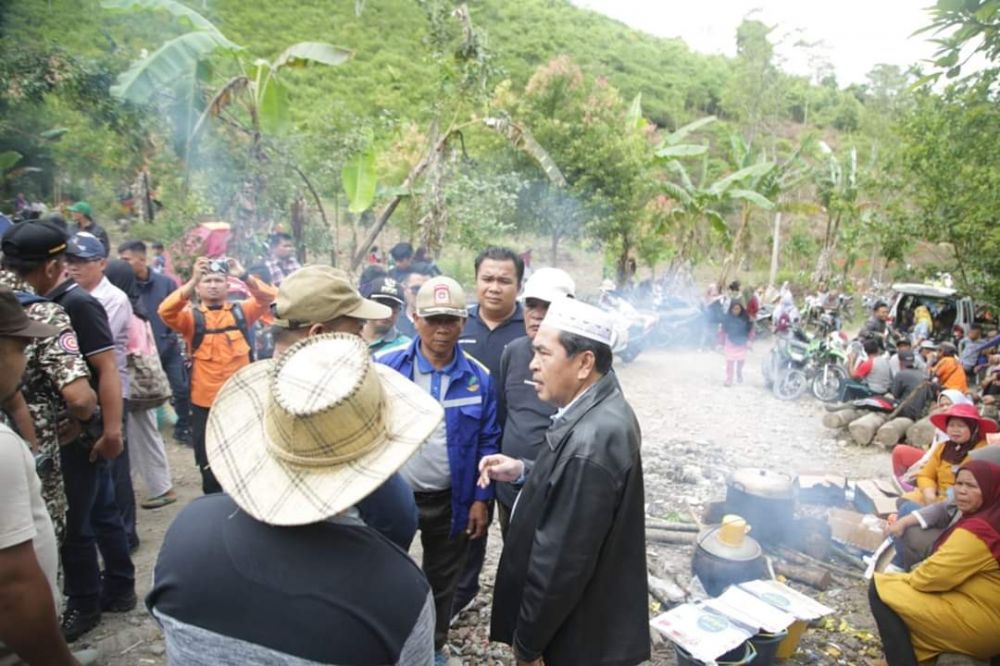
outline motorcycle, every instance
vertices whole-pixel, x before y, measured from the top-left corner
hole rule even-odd
[[[656,305],[657,322],[652,334],[652,343],[658,346],[672,346],[694,344],[700,339],[704,328],[704,313],[699,304],[679,297],[663,297]]]
[[[614,340],[612,351],[617,354],[626,362],[634,360],[651,342],[654,330],[659,320],[659,315],[639,310],[624,298],[610,291],[606,291],[601,294],[599,306],[606,311],[615,315],[616,324]]]
[[[796,327],[774,347],[764,369],[766,383],[770,381],[773,393],[781,400],[797,400],[810,388],[814,397],[825,402],[837,400],[848,377],[845,365],[847,354],[844,338],[838,332],[824,336],[812,337]]]

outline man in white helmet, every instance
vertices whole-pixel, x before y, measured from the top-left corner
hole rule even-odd
[[[534,272],[525,284],[522,295],[525,336],[508,343],[502,354],[496,379],[499,413],[506,413],[501,444],[501,452],[513,458],[533,461],[545,439],[545,434],[557,409],[555,405],[542,401],[538,396],[529,366],[533,356],[532,342],[552,302],[575,297],[575,282],[568,273],[558,268],[543,267]],[[497,483],[496,494],[501,530],[506,535],[511,510],[520,488],[520,483]]]

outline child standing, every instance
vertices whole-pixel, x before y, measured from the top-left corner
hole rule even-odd
[[[748,314],[740,301],[734,299],[730,304],[727,312],[724,316],[721,325],[724,338],[724,353],[726,361],[726,386],[732,386],[735,371],[736,381],[741,384],[743,380],[742,373],[751,337],[752,324]]]

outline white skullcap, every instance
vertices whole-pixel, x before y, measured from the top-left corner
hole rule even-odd
[[[563,298],[552,301],[542,325],[584,337],[613,347],[614,319],[610,314],[596,307],[574,299]]]
[[[571,276],[565,271],[557,268],[547,267],[542,267],[533,272],[525,284],[522,296],[525,300],[530,298],[545,301],[550,303],[563,298],[575,296],[575,283]]]

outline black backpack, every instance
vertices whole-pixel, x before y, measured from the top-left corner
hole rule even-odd
[[[200,308],[193,308],[194,324],[194,333],[191,344],[192,357],[194,351],[198,349],[206,335],[222,334],[231,331],[238,330],[243,336],[249,346],[249,358],[252,363],[255,359],[254,344],[250,334],[247,320],[240,303],[232,303],[231,310],[234,321],[233,325],[220,328],[207,329],[204,314]]]

